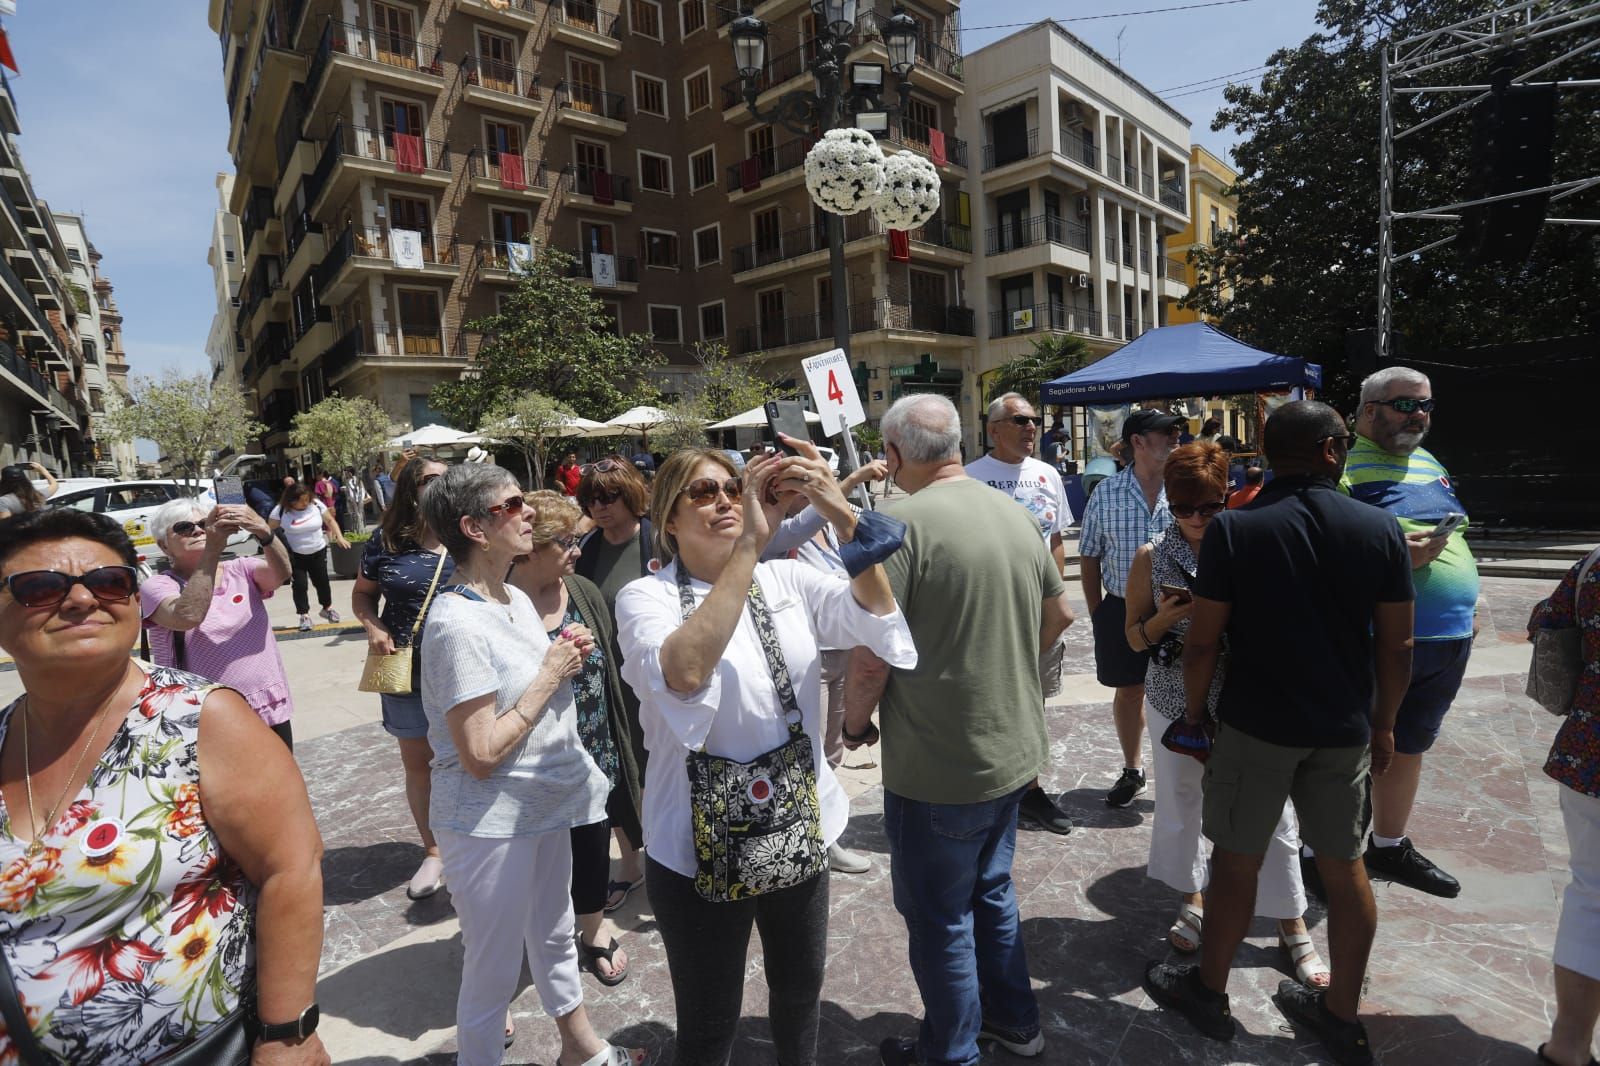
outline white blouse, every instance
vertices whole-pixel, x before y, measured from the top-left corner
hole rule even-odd
[[[789,733],[748,606],[707,684],[683,697],[667,688],[660,662],[660,646],[683,623],[674,563],[628,584],[616,598],[616,617],[624,678],[640,698],[640,724],[649,755],[641,814],[646,845],[652,859],[688,878],[696,873],[685,755],[696,749],[746,762],[785,743]],[[815,756],[824,841],[832,845],[843,831],[848,815],[848,799],[824,756],[819,647],[842,648],[867,647],[892,667],[912,670],[918,657],[902,613],[878,617],[856,603],[849,583],[793,560],[758,563],[755,572],[771,614]],[[709,583],[690,581],[697,605],[711,592]]]

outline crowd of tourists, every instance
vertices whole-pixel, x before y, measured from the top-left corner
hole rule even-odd
[[[850,804],[837,772],[848,750],[880,744],[890,880],[924,1014],[915,1033],[883,1041],[884,1066],[974,1066],[988,1045],[1025,1058],[1046,1052],[1012,874],[1018,823],[1064,836],[1075,826],[1051,791],[1046,701],[1059,691],[1071,624],[1064,537],[1075,522],[1058,469],[1037,457],[1043,422],[1027,398],[1008,393],[988,408],[989,455],[964,464],[957,410],[939,395],[906,396],[881,419],[884,458],[841,480],[809,441],[748,456],[690,447],[643,467],[630,456],[558,464],[555,490],[528,491],[503,467],[409,455],[356,497],[377,504],[349,606],[368,636],[361,688],[378,693],[424,856],[404,891],[421,900],[448,886],[465,952],[456,1008],[458,1062],[497,1065],[514,1038],[510,1008],[524,966],[560,1038],[557,1066],[639,1066],[648,1051],[611,1045],[585,1013],[584,975],[608,987],[628,980],[633,961],[614,917],[636,890],[646,893],[672,982],[678,1066],[726,1066],[733,1058],[753,933],[762,944],[773,1059],[784,1066],[815,1066],[833,879],[872,866],[841,844]],[[1317,401],[1287,402],[1262,427],[1264,462],[1236,505],[1228,447],[1162,410],[1135,410],[1122,425],[1123,469],[1096,486],[1081,517],[1079,551],[1098,680],[1110,689],[1121,765],[1107,768],[1106,804],[1121,809],[1154,786],[1148,875],[1174,892],[1169,945],[1195,962],[1150,961],[1142,981],[1150,997],[1212,1040],[1234,1037],[1228,974],[1253,916],[1273,918],[1288,972],[1272,1001],[1339,1063],[1375,1062],[1358,1010],[1378,918],[1368,873],[1444,898],[1463,889],[1407,835],[1422,766],[1461,684],[1478,626],[1479,578],[1459,524],[1441,532],[1440,518],[1463,511],[1444,468],[1422,447],[1435,401],[1423,374],[1392,367],[1364,381],[1353,425]],[[305,623],[311,585],[333,619],[324,549],[343,540],[339,491],[315,478],[248,506],[173,501],[150,522],[170,567],[141,583],[127,534],[103,516],[0,498],[0,645],[14,660],[26,694],[0,713],[0,1061],[321,1064],[315,980],[322,937],[321,842],[292,750],[290,687],[264,605],[287,581]],[[1528,621],[1530,633],[1578,631],[1582,677],[1545,769],[1558,781],[1574,867],[1555,947],[1556,1013],[1541,1062],[1583,1066],[1600,1010],[1600,569],[1578,563]],[[855,484],[889,476],[905,495],[872,510],[850,502]],[[1326,901],[1330,966],[1306,930],[1308,897]],[[258,556],[223,558],[240,531],[261,541]]]

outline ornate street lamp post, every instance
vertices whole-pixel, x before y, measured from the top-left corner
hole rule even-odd
[[[851,63],[848,78],[845,70],[857,19],[857,0],[816,0],[810,5],[819,28],[809,68],[816,88],[785,93],[764,110],[757,105],[767,58],[767,25],[746,4],[729,28],[735,66],[748,108],[759,121],[780,124],[801,137],[852,125],[874,134],[884,134],[903,116],[911,91],[910,74],[916,63],[918,27],[899,3],[880,29],[890,58],[890,69],[898,78],[896,103],[887,106],[882,100],[884,75],[882,64]],[[835,344],[849,354],[850,333],[845,272],[843,218],[830,211],[826,216],[830,256],[832,312]]]

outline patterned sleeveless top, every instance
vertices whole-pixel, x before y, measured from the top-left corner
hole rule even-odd
[[[1180,531],[1175,524],[1151,539],[1152,589],[1155,604],[1161,603],[1161,584],[1192,588],[1197,568],[1196,558]],[[1186,698],[1184,689],[1182,657],[1164,667],[1152,657],[1147,665],[1146,696],[1151,706],[1166,719],[1173,720],[1184,716]],[[1226,666],[1226,643],[1207,697],[1208,714],[1214,720]],[[1175,624],[1167,633],[1169,639],[1184,640],[1190,622],[1186,619]]]
[[[150,1062],[188,1042],[236,1008],[254,975],[253,912],[256,892],[210,831],[201,808],[196,747],[202,702],[215,684],[172,668],[152,667],[136,700],[81,793],[40,839],[43,845],[31,859],[11,833],[11,815],[0,800],[0,949],[5,951],[25,1012],[41,1045],[60,1060],[80,1066],[131,1066]],[[0,1066],[20,1061],[0,1020]],[[0,712],[0,743],[18,707],[15,702]]]

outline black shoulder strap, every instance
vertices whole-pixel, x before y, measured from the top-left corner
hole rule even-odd
[[[36,1036],[28,1024],[6,953],[0,947],[0,1014],[5,1020],[8,1039],[17,1051],[24,1066],[50,1066],[58,1061],[40,1046]]]

